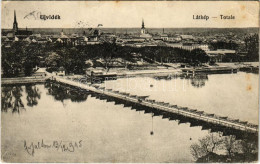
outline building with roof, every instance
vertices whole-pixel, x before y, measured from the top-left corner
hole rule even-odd
[[[61,76],[65,76],[65,68],[63,67],[59,67],[57,71],[52,72],[53,75]]]
[[[166,43],[167,46],[176,48],[180,48],[185,50],[189,50],[190,51],[194,49],[201,49],[205,51],[207,53],[209,50],[210,52],[209,46],[206,44],[197,44],[181,43]]]
[[[215,50],[209,51],[206,52],[210,58],[210,60],[212,60],[220,62],[222,61],[223,56],[228,55],[232,55],[237,54],[235,50],[223,49],[219,49]]]
[[[20,30],[18,27],[18,23],[16,17],[16,11],[14,11],[14,18],[13,27],[13,31],[14,35],[19,37],[20,36],[26,36],[26,37],[30,35],[32,35],[32,31],[27,30],[27,28],[26,26],[26,30]]]
[[[180,35],[181,39],[184,40],[194,40],[194,37],[191,35]]]
[[[80,36],[76,38],[76,45],[86,45],[88,41],[88,38],[85,36]]]
[[[13,26],[12,30],[7,31],[3,32],[3,34],[1,35],[7,36],[9,38],[13,38],[17,37],[19,41],[20,39],[21,41],[25,39],[29,36],[32,35],[32,31],[29,31],[27,28],[27,26],[25,30],[23,30],[18,28],[18,24],[16,16],[16,12],[14,9],[14,19]],[[17,39],[13,39],[16,41],[17,41]]]
[[[152,37],[147,31],[144,24],[144,20],[142,20],[142,24],[141,31],[140,38],[151,39],[152,39]]]
[[[164,27],[163,29],[163,33],[161,35],[161,39],[164,41],[168,41],[169,38],[167,33],[164,33]]]
[[[235,50],[223,49],[216,49],[218,50],[207,51],[207,54],[210,55],[214,55],[223,54],[221,55],[230,54],[234,54],[237,52]]]

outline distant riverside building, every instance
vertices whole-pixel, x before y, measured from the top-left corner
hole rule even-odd
[[[206,52],[210,51],[209,46],[206,44],[198,44],[182,43],[166,43],[166,45],[170,47],[174,47],[183,49],[191,51],[191,50],[196,49],[201,49],[205,51]]]
[[[224,54],[222,55],[227,54],[234,54],[237,52],[235,50],[223,49],[219,49],[215,50],[209,51],[207,52],[209,55],[220,54]]]
[[[214,50],[206,52],[212,61],[213,60],[214,60],[218,62],[221,62],[224,55],[233,55],[238,53],[234,50],[224,49],[216,49],[218,50]]]

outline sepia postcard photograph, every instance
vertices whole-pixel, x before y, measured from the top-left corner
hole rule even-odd
[[[258,140],[259,132],[259,1],[37,1],[1,1],[1,163],[8,163],[257,163],[259,152]]]

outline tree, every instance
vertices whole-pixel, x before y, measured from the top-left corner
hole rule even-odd
[[[200,138],[198,143],[196,143],[192,144],[190,148],[191,152],[191,153],[195,159],[201,158],[201,157],[205,156],[210,153],[213,153],[220,148],[220,144],[222,143],[222,140],[217,133],[212,133],[201,139]]]
[[[104,66],[107,70],[108,71],[112,65],[111,64],[113,63],[111,63],[113,59],[117,56],[117,52],[118,48],[115,42],[115,39],[112,43],[108,42],[106,42],[101,45],[101,49],[104,50],[100,53],[102,54],[102,58],[104,59]]]
[[[2,47],[2,61],[3,77],[17,77],[22,70],[22,65],[24,57],[25,48],[23,44],[19,43],[15,43],[11,46],[13,47],[8,48]]]
[[[247,138],[243,140],[240,142],[240,143],[242,147],[242,151],[245,155],[246,156],[251,154],[252,153],[256,153],[258,150],[258,139],[256,138]]]
[[[202,157],[207,155],[208,152],[198,144],[196,142],[194,145],[193,143],[190,147],[190,150],[192,155],[196,160]]]
[[[239,152],[240,147],[241,148],[239,144],[239,141],[237,141],[235,136],[231,135],[232,136],[225,136],[223,139],[223,149],[227,151],[228,156],[231,157],[235,152]]]
[[[39,64],[39,60],[38,56],[40,56],[42,52],[43,48],[41,45],[37,44],[26,44],[22,42],[16,42],[11,45],[11,47],[5,48],[7,47],[2,47],[2,68],[4,73],[4,77],[16,77],[20,75],[25,74],[25,76],[30,76],[33,72],[33,68],[37,65]]]
[[[204,50],[200,49],[193,49],[191,52],[191,62],[194,63],[199,63],[197,62],[203,63],[207,63],[209,61],[209,57]]]
[[[85,59],[82,57],[84,56],[82,51],[78,51],[77,49],[73,48],[69,51],[70,56],[69,56],[71,71],[72,69],[73,73],[78,74],[84,74],[85,64]]]
[[[246,37],[245,38],[245,42],[247,54],[247,59],[250,61],[259,61],[259,38],[258,34],[253,34],[255,35],[250,35]]]
[[[193,143],[190,147],[191,153],[195,160],[196,158],[197,162],[218,162],[223,161],[221,162],[226,162],[231,160],[233,162],[248,162],[257,160],[258,144],[257,137],[248,137],[248,136],[240,140],[237,140],[235,136],[232,135],[228,136],[221,136],[216,134],[218,133],[212,133],[200,139],[197,143]],[[225,155],[219,155],[216,150],[218,150],[221,152],[227,151]]]
[[[23,69],[24,69],[25,76],[30,76],[33,72],[33,68],[35,68],[38,64],[39,66],[39,60],[38,56],[40,55],[39,52],[39,47],[36,47],[38,46],[33,44],[27,47],[26,48],[25,55],[25,59],[22,65],[23,65]]]
[[[58,67],[62,65],[60,65],[61,56],[59,55],[55,52],[50,52],[48,56],[45,60],[47,66],[51,68],[52,72],[53,70],[57,70]]]

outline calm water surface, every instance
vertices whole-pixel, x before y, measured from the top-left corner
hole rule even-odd
[[[54,89],[48,84],[38,84],[33,86],[11,86],[13,87],[2,86],[2,153],[4,161],[35,162],[147,162],[193,162],[194,160],[190,152],[190,144],[197,142],[201,138],[209,134],[207,130],[201,130],[201,127],[190,127],[190,123],[178,124],[178,121],[170,121],[161,117],[152,117],[151,114],[146,114],[142,111],[136,111],[122,105],[117,105],[113,102],[109,102],[92,97],[88,93],[72,92],[70,97],[67,97],[63,90]],[[170,80],[140,77],[127,79],[119,79],[115,81],[109,81],[102,85],[118,90],[140,95],[149,95],[149,98],[198,109],[243,120],[247,120],[253,123],[257,123],[257,110],[258,76],[253,74],[239,73],[238,74],[218,75],[210,75],[205,78],[192,79],[178,78]],[[25,141],[28,147],[32,142],[35,144],[42,141],[46,144],[52,144],[56,141],[64,143],[66,146],[70,143],[80,143],[81,147],[74,146],[73,152],[69,152],[62,149],[46,149],[48,148],[35,149],[34,156],[30,155],[25,149],[24,145]],[[153,131],[153,136],[149,133]],[[149,87],[152,83],[153,87]]]
[[[218,115],[225,116],[242,120],[257,124],[258,124],[258,74],[240,72],[236,74],[225,74],[201,75],[193,77],[181,77],[175,78],[175,75],[169,75],[164,78],[155,77],[155,78],[144,77],[128,78],[118,79],[116,82],[112,81],[106,81],[105,86],[112,89],[130,93],[136,95],[141,95],[145,96],[149,95],[149,99],[153,99],[158,101],[162,101],[181,106],[199,110],[209,113],[214,113]]]

